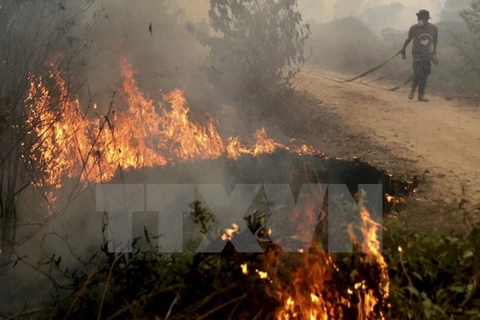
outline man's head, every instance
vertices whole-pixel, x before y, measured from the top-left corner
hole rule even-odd
[[[421,10],[416,14],[417,16],[419,26],[423,26],[427,24],[430,17],[429,11],[425,10]]]

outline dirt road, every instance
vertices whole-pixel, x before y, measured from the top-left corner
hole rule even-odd
[[[404,88],[396,92],[385,90],[389,85],[368,84],[368,80],[358,80],[353,83],[343,83],[338,80],[347,78],[351,75],[343,75],[317,70],[302,74],[304,80],[300,86],[314,95],[328,106],[329,110],[339,116],[348,131],[368,137],[371,142],[379,147],[384,146],[393,154],[412,163],[420,173],[429,170],[425,177],[425,185],[430,187],[420,188],[416,199],[420,201],[440,201],[445,204],[458,204],[467,201],[466,205],[473,206],[480,203],[480,105],[475,105],[457,100],[448,101],[440,95],[429,94],[430,103],[407,100],[408,88]],[[397,162],[397,166],[407,165],[403,164]]]

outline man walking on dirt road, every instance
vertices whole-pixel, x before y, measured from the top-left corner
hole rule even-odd
[[[411,101],[414,97],[418,85],[418,101],[425,102],[429,102],[425,97],[425,91],[427,83],[427,79],[431,71],[431,63],[438,64],[438,61],[436,57],[436,52],[438,40],[438,28],[433,24],[429,22],[430,18],[430,13],[426,10],[421,10],[417,13],[418,23],[410,27],[408,38],[405,42],[401,52],[402,52],[402,58],[406,60],[406,48],[413,39],[412,51],[414,76],[411,90],[408,97]]]

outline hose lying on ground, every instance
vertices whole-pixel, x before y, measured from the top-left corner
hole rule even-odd
[[[345,82],[351,82],[360,78],[364,77],[369,74],[383,67],[396,57],[402,53],[402,50],[401,50],[389,59],[381,64],[374,67],[355,77],[351,79],[345,80]]]
[[[392,91],[395,91],[401,88],[409,83],[413,80],[414,75],[410,75],[410,76],[406,81],[404,84],[397,86],[388,90]]]
[[[402,69],[396,70],[388,74],[384,75],[383,75],[372,80],[367,83],[373,83],[377,82],[381,80],[383,80],[397,74],[402,73],[402,72],[411,68],[410,66],[407,67]]]
[[[366,76],[374,72],[383,67],[396,57],[402,53],[402,50],[401,50],[389,59],[382,63],[374,67],[355,77],[347,80],[338,80],[330,79],[331,81],[340,82],[351,82]],[[403,87],[409,83],[413,80],[414,75],[410,75],[408,79],[402,84],[397,86],[390,89],[386,89],[384,90],[395,91]],[[374,82],[384,78],[388,77],[390,75],[386,75],[376,79],[371,82]],[[406,69],[402,69],[401,71],[405,70]]]

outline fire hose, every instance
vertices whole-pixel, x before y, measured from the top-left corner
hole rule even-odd
[[[401,50],[389,59],[382,63],[374,67],[355,77],[347,80],[344,81],[346,82],[351,82],[366,76],[371,73],[383,67],[396,57],[402,53],[402,50]]]
[[[386,65],[395,58],[402,53],[403,50],[401,50],[384,62],[374,67],[355,77],[347,80],[344,80],[344,82],[351,82],[364,77],[380,69]],[[411,75],[404,83],[400,85],[393,88],[387,90],[394,91],[395,91],[406,85],[413,80],[413,75]]]
[[[390,58],[382,63],[376,66],[375,66],[359,75],[347,80],[339,78],[335,79],[329,78],[323,75],[322,76],[332,81],[338,82],[339,83],[343,83],[352,82],[356,80],[364,77],[382,68],[399,55],[402,54],[403,50],[401,50],[398,52]],[[404,83],[397,86],[389,89],[384,89],[390,91],[395,91],[405,86],[413,80],[414,76],[412,73]],[[436,56],[432,56],[432,61],[434,64],[438,64],[438,59],[437,61]],[[390,75],[385,75],[387,76],[382,76],[372,81],[373,82],[387,77]],[[406,68],[401,70],[400,71],[406,70]]]

